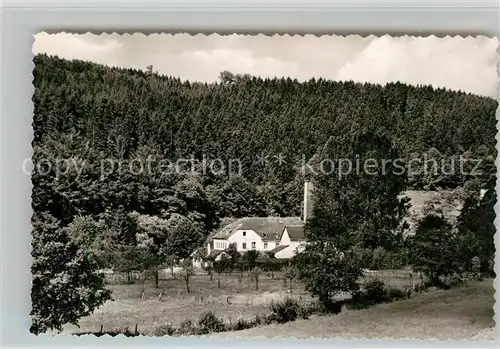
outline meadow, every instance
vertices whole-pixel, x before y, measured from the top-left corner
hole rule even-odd
[[[458,285],[446,290],[430,288],[412,298],[379,305],[364,310],[343,310],[340,315],[313,316],[307,320],[298,320],[294,322],[279,325],[275,324],[267,325],[236,332],[218,333],[211,335],[217,337],[254,337],[261,336],[270,338],[293,336],[297,338],[330,338],[334,337],[351,338],[389,338],[393,339],[404,338],[427,339],[433,338],[442,340],[451,339],[474,339],[493,340],[498,335],[493,318],[494,314],[494,295],[493,278],[482,281],[475,281]]]
[[[131,285],[125,282],[126,278],[119,275],[110,278],[113,282],[108,286],[112,289],[113,300],[106,303],[91,315],[80,320],[80,327],[69,325],[64,326],[64,332],[77,333],[129,329],[143,334],[153,334],[156,327],[169,323],[177,326],[185,320],[197,321],[201,314],[209,310],[213,311],[217,317],[223,318],[229,322],[236,321],[241,318],[249,319],[258,314],[262,315],[268,313],[270,304],[274,301],[290,297],[295,298],[299,303],[306,304],[314,301],[297,280],[293,280],[291,288],[289,280],[285,283],[283,272],[275,272],[274,275],[264,274],[260,276],[257,291],[255,281],[251,279],[247,273],[243,273],[243,277],[239,283],[239,273],[220,274],[220,289],[218,285],[218,275],[214,274],[212,279],[204,272],[191,277],[189,283],[190,293],[187,293],[185,281],[178,275],[172,276],[168,270],[161,274],[158,288],[153,288],[153,282],[149,280],[143,283],[136,279]],[[381,279],[390,287],[402,288],[405,286],[419,282],[419,278],[411,275],[411,270],[385,270],[366,272],[365,280],[376,277]],[[348,298],[347,294],[341,294],[338,298]]]

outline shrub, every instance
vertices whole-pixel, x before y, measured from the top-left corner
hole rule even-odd
[[[437,285],[435,281],[430,279],[426,279],[422,284],[422,290],[425,290],[429,288],[429,287],[433,287]],[[459,275],[455,273],[451,275],[452,280],[454,277],[459,278]]]
[[[365,299],[372,302],[376,304],[381,303],[387,300],[387,289],[384,282],[381,280],[376,278],[369,281],[365,284]]]
[[[353,293],[351,298],[347,303],[348,310],[349,309],[363,309],[373,304],[368,304],[366,299],[365,297],[365,293],[359,290]]]
[[[238,319],[236,323],[233,325],[231,330],[236,331],[238,331],[246,329],[253,327],[251,322],[241,318],[239,319]]]
[[[184,320],[180,325],[180,326],[178,330],[179,334],[184,335],[196,335],[197,333],[197,329],[193,321],[189,320]]]
[[[476,279],[481,279],[481,259],[477,256],[476,256],[472,258],[471,262],[472,268],[472,272],[476,275],[474,275]]]
[[[172,336],[176,334],[176,329],[172,324],[168,323],[157,327],[154,331],[155,336],[166,336],[164,335]]]
[[[402,299],[408,296],[409,298],[409,295],[399,288],[391,287],[387,290],[387,296],[388,300],[397,300]]]
[[[237,322],[231,325],[227,328],[227,330],[232,331],[238,331],[258,326],[262,324],[262,323],[266,323],[266,318],[261,316],[257,314],[254,318],[248,320],[241,318],[237,320]],[[271,323],[272,319],[267,323],[267,324]]]
[[[109,335],[112,337],[114,337],[118,335],[122,335],[122,334],[127,337],[133,337],[138,336],[141,334],[131,330],[128,328],[124,328],[126,329],[114,329],[101,332],[85,332],[75,333],[76,336],[88,335],[90,334],[94,335],[98,337],[105,335]]]
[[[303,319],[308,319],[309,317],[313,312],[313,308],[311,307],[307,307],[303,306],[305,307],[299,307],[298,316]]]
[[[260,315],[257,314],[252,321],[252,322],[254,326],[258,326],[262,324],[263,320]]]
[[[214,332],[221,332],[227,329],[222,319],[217,318],[212,311],[207,311],[201,315],[198,324],[198,330],[200,334],[206,334]]]
[[[401,299],[407,297],[411,294],[411,289],[408,288],[406,291],[396,288],[389,288],[389,289],[385,286],[384,282],[376,278],[369,281],[365,284],[365,291],[358,291],[352,294],[352,299],[348,302],[350,309],[360,309],[377,304],[387,302],[394,299]]]
[[[308,303],[307,308],[310,314],[316,313],[320,313],[320,314],[324,311],[323,306],[321,302],[313,302],[309,304]]]
[[[284,323],[296,320],[299,314],[300,308],[301,308],[297,301],[291,298],[287,298],[282,301],[273,302],[271,305],[271,316],[273,320],[279,323]]]
[[[416,288],[407,285],[407,286],[404,287],[402,291],[404,295],[406,298],[410,298],[411,297],[413,292],[418,292],[420,291]]]
[[[263,324],[268,325],[274,322],[275,321],[275,317],[273,313],[269,314],[263,317],[262,320]]]
[[[325,302],[319,301],[314,311],[320,314],[337,314],[341,313],[342,308],[345,303],[345,301],[337,301],[331,300],[327,302]],[[357,291],[353,292],[356,293]]]

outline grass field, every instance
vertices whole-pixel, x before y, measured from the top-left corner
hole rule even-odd
[[[214,311],[216,315],[235,322],[238,318],[250,318],[257,314],[267,314],[272,301],[289,296],[288,287],[284,287],[283,274],[277,271],[273,278],[269,275],[261,275],[259,283],[259,290],[256,290],[256,285],[245,273],[240,285],[238,281],[238,274],[221,275],[220,289],[218,289],[217,275],[213,275],[213,280],[206,274],[193,276],[190,282],[190,294],[187,293],[184,280],[179,277],[173,279],[168,272],[160,282],[158,289],[153,288],[150,280],[146,283],[144,289],[144,297],[142,298],[142,287],[141,283],[129,284],[115,284],[110,286],[113,292],[114,301],[109,301],[91,315],[80,320],[80,328],[70,325],[64,326],[64,332],[80,332],[99,331],[102,324],[103,330],[130,329],[134,331],[136,324],[139,332],[146,334],[153,334],[155,327],[163,324],[170,323],[177,325],[188,319],[197,321],[202,313],[208,310]],[[387,285],[401,287],[417,280],[410,280],[408,270],[388,270],[369,273],[367,278],[380,277]],[[302,303],[313,301],[298,281],[293,281],[292,296]],[[341,295],[341,299],[348,295]]]
[[[214,311],[216,315],[232,321],[240,318],[249,318],[260,313],[267,313],[270,303],[274,300],[282,298],[288,295],[287,288],[283,286],[283,278],[282,273],[275,273],[274,278],[263,274],[260,278],[258,291],[254,282],[245,273],[240,285],[238,281],[238,274],[222,275],[219,290],[216,274],[211,282],[209,275],[197,275],[192,277],[189,284],[191,293],[187,293],[184,280],[179,277],[160,280],[159,289],[153,288],[150,281],[145,285],[144,298],[141,298],[142,292],[142,284],[121,284],[111,285],[114,300],[108,302],[94,312],[91,316],[81,319],[80,328],[70,325],[64,326],[64,332],[76,332],[99,331],[102,324],[104,330],[109,329],[134,329],[137,323],[139,332],[152,335],[155,326],[167,323],[178,324],[187,319],[197,321],[202,313],[208,310]],[[294,297],[305,302],[311,300],[300,283],[294,281],[292,291]]]
[[[433,288],[410,299],[385,304],[362,310],[343,310],[341,314],[328,316],[314,316],[307,320],[299,320],[281,325],[273,324],[236,332],[218,333],[212,335],[218,337],[286,337],[293,336],[299,338],[311,337],[322,338],[331,337],[354,338],[408,338],[465,339],[470,338],[493,339],[497,335],[491,327],[495,326],[493,319],[494,294],[493,279],[480,282],[472,282],[458,286],[448,290],[438,290]],[[487,334],[477,337],[478,333]]]

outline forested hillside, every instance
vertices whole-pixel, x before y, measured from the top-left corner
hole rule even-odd
[[[297,216],[301,214],[304,174],[300,169],[308,159],[374,159],[401,159],[411,173],[396,174],[396,164],[389,165],[389,172],[375,177],[365,172],[355,177],[338,177],[334,174],[317,175],[316,207],[306,229],[309,245],[304,254],[300,277],[311,281],[305,286],[329,305],[331,291],[354,289],[360,269],[336,250],[337,244],[354,256],[357,248],[365,267],[385,253],[397,267],[411,263],[425,271],[427,259],[406,260],[408,244],[393,233],[404,228],[401,219],[406,211],[405,202],[397,197],[406,189],[470,188],[472,193],[460,218],[459,242],[449,238],[453,232],[444,218],[429,217],[418,233],[433,240],[415,239],[417,257],[428,252],[440,260],[449,255],[448,269],[428,272],[437,277],[456,270],[456,255],[470,268],[479,263],[483,270],[491,270],[494,247],[492,243],[495,170],[496,101],[489,98],[428,87],[416,87],[395,83],[384,86],[312,79],[303,83],[290,79],[266,79],[223,72],[217,84],[194,83],[155,74],[151,66],[145,71],[112,68],[81,61],[69,61],[38,54],[34,60],[34,85],[33,196],[32,332],[38,333],[70,323],[74,324],[112,297],[99,270],[106,268],[124,272],[141,271],[143,275],[154,275],[156,288],[159,284],[159,270],[182,262],[185,284],[193,273],[188,258],[201,246],[209,234],[220,226],[223,219],[250,216]],[[440,170],[455,162],[455,171],[418,171],[424,164],[412,161],[426,158],[438,162]],[[337,285],[339,270],[345,272],[352,285]],[[457,160],[482,160],[479,168],[472,171],[477,162],[467,163],[463,172]],[[332,256],[339,264],[327,269],[323,260]],[[213,165],[215,160],[227,168],[206,168],[206,161]],[[490,189],[479,203],[478,194],[481,187]],[[238,165],[236,176],[230,167],[235,159]]]
[[[332,136],[347,134],[367,128],[385,129],[399,149],[400,154],[407,159],[424,154],[436,159],[450,159],[458,156],[495,158],[495,112],[498,104],[493,99],[426,86],[416,87],[395,83],[385,86],[313,79],[303,84],[291,79],[264,79],[248,76],[235,76],[226,73],[222,82],[217,84],[184,82],[179,79],[136,70],[112,68],[83,61],[69,61],[38,54],[34,61],[34,158],[77,158],[85,163],[83,176],[86,181],[61,186],[61,178],[55,185],[50,178],[34,176],[35,192],[33,203],[37,211],[49,211],[57,217],[69,222],[74,214],[99,214],[107,208],[120,206],[125,210],[156,214],[177,204],[165,201],[167,195],[182,196],[182,181],[189,181],[191,190],[197,190],[199,197],[181,205],[186,213],[199,206],[205,217],[216,217],[272,214],[281,215],[300,215],[301,181],[297,169],[303,158],[307,160]],[[174,160],[181,158],[219,158],[227,164],[230,159],[239,159],[243,165],[243,178],[228,178],[227,174],[215,176],[209,173],[196,177],[184,178],[123,175],[128,178],[117,178],[114,173],[98,181],[99,161],[103,159],[133,159],[142,157]],[[468,179],[461,175],[438,175],[417,176],[410,179],[410,188],[460,187]],[[267,154],[271,158],[280,154],[284,157],[282,163],[257,161],[259,156]],[[48,199],[48,195],[64,195],[67,204],[56,198]],[[206,228],[212,228],[217,219],[210,218]],[[218,203],[209,210],[203,201]]]

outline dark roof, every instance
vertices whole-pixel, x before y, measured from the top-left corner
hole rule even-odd
[[[208,256],[207,258],[215,258],[220,254],[225,251],[223,250],[212,250]]]
[[[234,222],[229,224],[221,229],[218,233],[212,237],[216,239],[226,239],[236,231],[241,230],[251,230],[255,232],[264,239],[274,240],[278,240],[280,239],[285,227],[289,225],[299,225],[304,223],[299,217],[247,217],[239,219]]]
[[[280,245],[278,246],[273,249],[267,252],[270,254],[275,254],[280,251],[283,250],[289,246],[290,245]]]
[[[290,225],[285,227],[288,233],[290,240],[293,241],[305,240],[304,225]]]
[[[220,222],[222,227],[224,227],[237,220],[238,220],[237,218],[227,217],[223,217]],[[210,233],[207,237],[206,242],[212,242],[214,237],[220,230],[219,228],[219,230],[215,230],[210,232]]]

